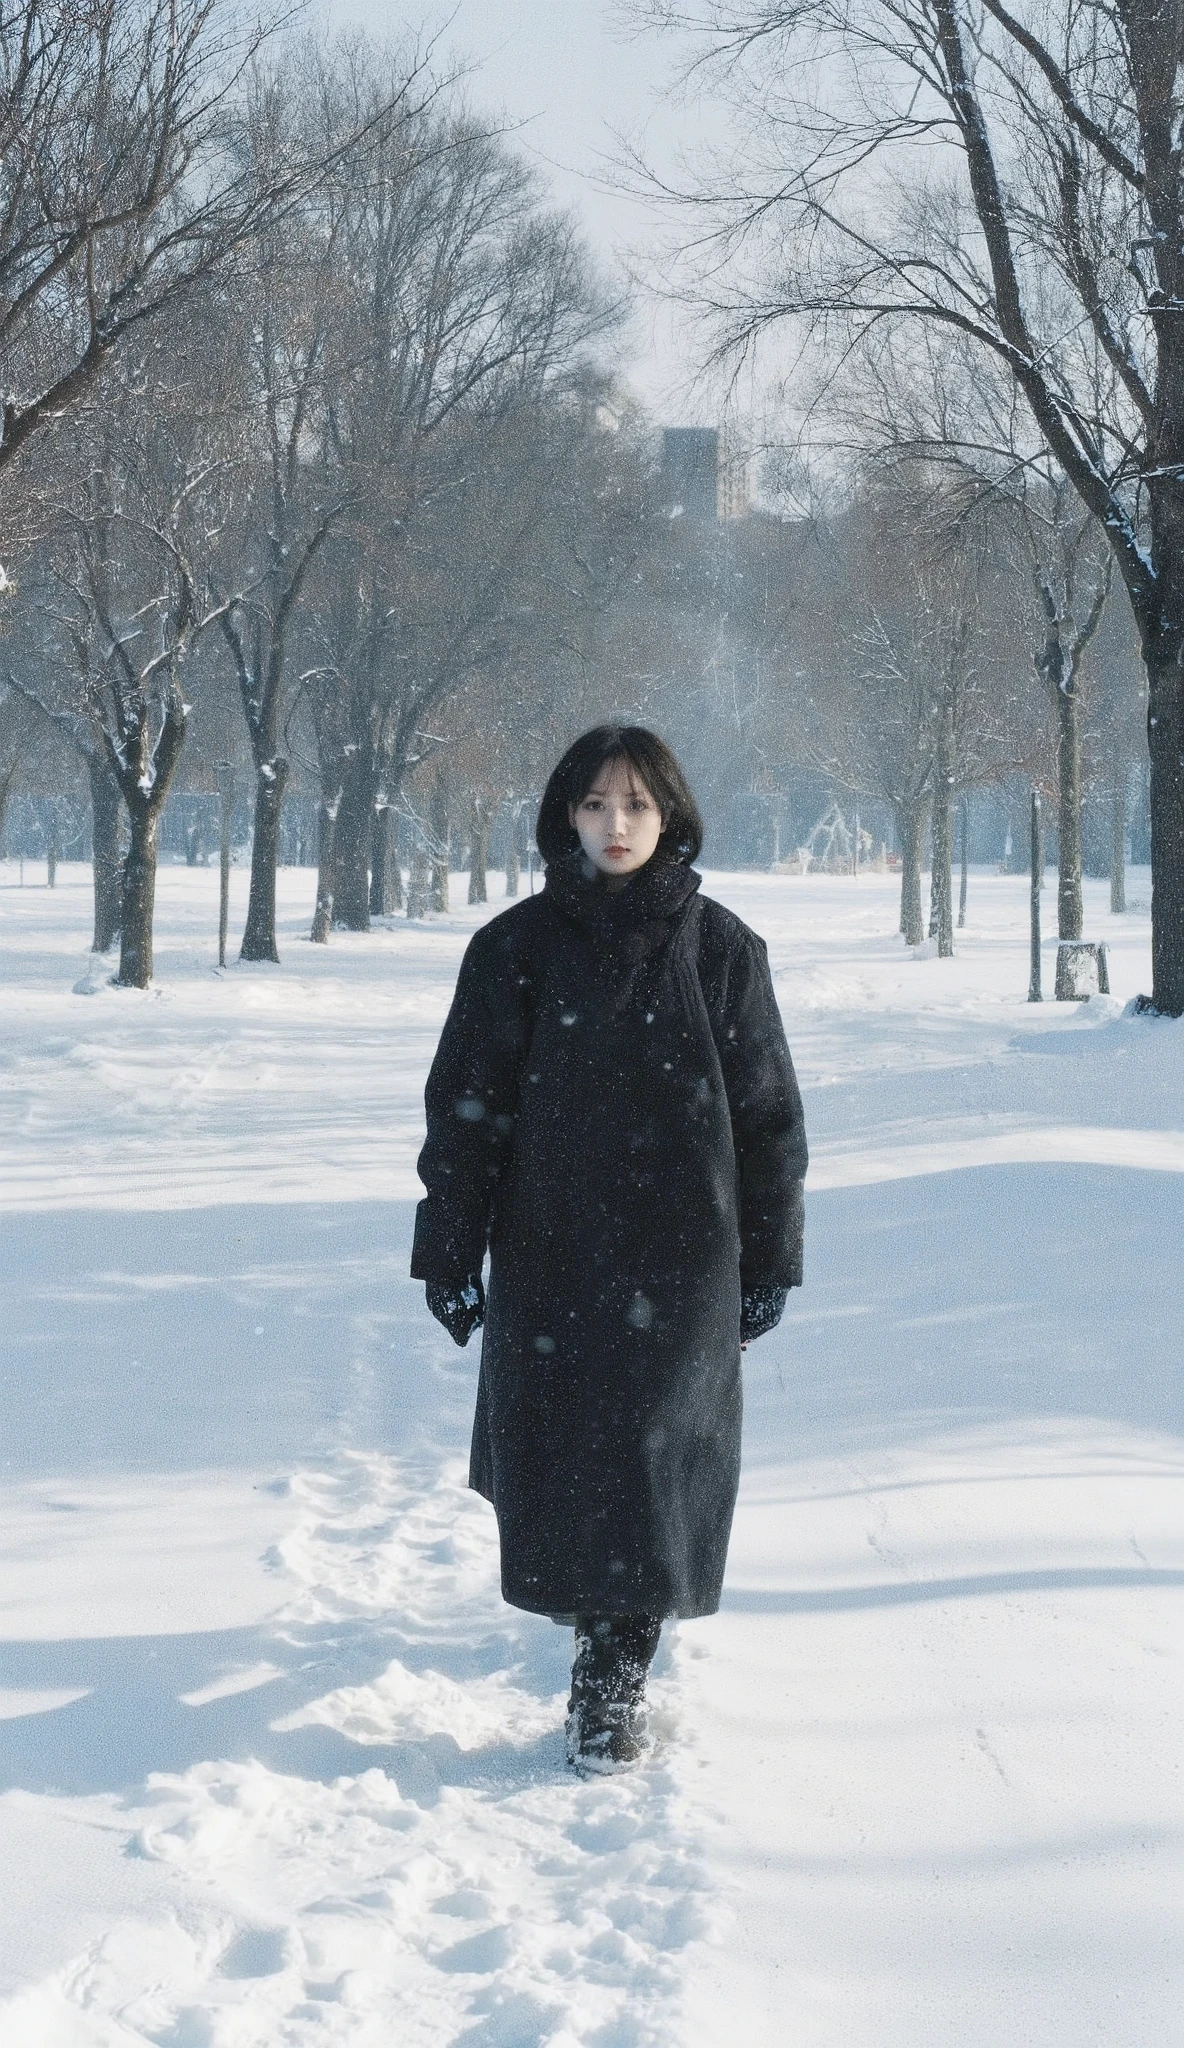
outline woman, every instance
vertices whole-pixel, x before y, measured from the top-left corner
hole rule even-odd
[[[645,1749],[644,1686],[664,1618],[717,1611],[740,1469],[741,1346],[774,1326],[802,1272],[802,1187],[807,1161],[801,1102],[761,939],[723,906],[699,895],[700,816],[675,758],[656,734],[615,724],[587,732],[561,759],[545,790],[535,834],[547,868],[544,890],[492,919],[472,937],[426,1088],[427,1137],[418,1166],[427,1194],[418,1209],[411,1274],[426,1281],[428,1306],[461,1346],[485,1322],[469,1482],[497,1511],[505,1600],[576,1627],[576,1651],[567,1728],[569,1761],[584,1769],[631,1763]],[[487,1301],[480,1280],[487,1245],[491,1259]]]

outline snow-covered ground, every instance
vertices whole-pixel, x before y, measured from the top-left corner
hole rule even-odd
[[[561,1732],[569,1637],[500,1603],[491,1511],[462,1486],[477,1350],[454,1351],[406,1277],[423,1078],[475,911],[308,946],[311,876],[281,874],[284,967],[213,971],[217,875],[171,868],[161,873],[156,989],[117,993],[87,969],[88,874],[66,867],[53,894],[0,865],[0,1553],[0,2039],[7,2048],[444,2048],[1082,2048],[1184,2043],[1184,1872],[1179,1718],[1184,1531],[1179,1294],[1184,1215],[1184,1026],[1121,1015],[1149,979],[1147,910],[1112,920],[1089,884],[1087,930],[1111,944],[1112,1000],[1028,1007],[1024,880],[977,874],[956,960],[910,959],[897,936],[893,880],[710,875],[707,885],[767,935],[812,1137],[806,1283],[778,1332],[748,1351],[745,1477],[722,1614],[666,1631],[655,1684],[659,1750],[636,1775],[579,1784],[563,1770]]]

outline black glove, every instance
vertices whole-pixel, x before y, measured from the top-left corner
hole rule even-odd
[[[747,1343],[771,1331],[780,1322],[789,1292],[787,1287],[776,1285],[753,1285],[742,1287],[740,1326],[741,1343]]]
[[[429,1280],[426,1284],[426,1301],[431,1314],[441,1323],[459,1347],[465,1346],[473,1329],[483,1323],[485,1312],[485,1297],[480,1275],[462,1281]]]

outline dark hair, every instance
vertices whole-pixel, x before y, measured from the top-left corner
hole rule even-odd
[[[599,725],[581,736],[568,748],[549,778],[541,803],[534,836],[545,863],[561,859],[579,847],[578,835],[570,823],[568,811],[582,800],[606,765],[623,760],[633,768],[662,812],[663,828],[653,858],[692,862],[700,852],[703,836],[702,819],[675,755],[661,738],[644,727],[615,724]]]

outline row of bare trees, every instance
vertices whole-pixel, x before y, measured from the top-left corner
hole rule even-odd
[[[1139,752],[1140,677],[1133,640],[1121,611],[1107,611],[1108,561],[1088,541],[1085,521],[1051,492],[1029,491],[1022,504],[953,490],[946,475],[895,467],[886,478],[881,471],[842,519],[830,523],[815,576],[832,594],[818,604],[820,631],[802,669],[802,687],[789,701],[789,726],[799,759],[813,761],[839,786],[889,807],[902,860],[902,932],[915,945],[926,932],[920,873],[927,830],[932,836],[932,899],[928,923],[943,955],[953,951],[952,864],[955,808],[971,793],[1021,780],[1040,783],[1051,800],[1058,842],[1058,932],[1063,939],[1082,936],[1083,753],[1088,746],[1091,785],[1110,763],[1113,801],[1120,805],[1119,845],[1125,830],[1125,785]]]
[[[776,367],[788,341],[798,373],[793,393],[805,435],[834,433],[831,404],[852,370],[865,395],[880,379],[896,434],[908,393],[924,393],[919,441],[927,453],[971,466],[994,489],[1026,471],[1075,497],[1124,586],[1144,663],[1151,786],[1153,1008],[1184,1014],[1184,150],[1184,10],[1154,0],[846,0],[631,0],[633,17],[689,36],[696,89],[730,108],[734,144],[662,197],[673,209],[670,286],[706,324],[708,349],[723,363],[757,352]],[[1079,586],[1071,620],[1051,575],[1045,601],[1052,642],[1073,642],[1094,600]],[[800,371],[805,358],[815,363],[815,390],[805,404]],[[1049,681],[1063,656],[1050,642]]]
[[[587,375],[556,410],[532,408],[533,436],[507,469],[487,443],[478,471],[496,518],[437,526],[430,502],[419,514],[420,575],[403,574],[403,631],[419,674],[453,679],[416,723],[406,758],[391,765],[368,753],[371,706],[387,716],[401,672],[330,666],[323,653],[340,627],[341,595],[328,540],[309,566],[298,609],[278,771],[295,773],[301,818],[316,794],[320,853],[314,937],[326,939],[334,923],[360,928],[403,903],[401,864],[412,864],[407,909],[446,908],[449,859],[469,867],[470,901],[484,900],[489,836],[498,820],[510,892],[548,765],[573,729],[622,711],[670,732],[703,793],[723,856],[760,859],[798,846],[834,791],[893,837],[902,857],[901,929],[911,944],[925,936],[922,867],[931,841],[929,926],[943,954],[953,950],[955,812],[997,813],[1034,780],[1046,793],[1058,823],[1058,929],[1066,937],[1081,933],[1082,798],[1105,807],[1120,887],[1127,783],[1139,755],[1139,663],[1123,608],[1106,605],[1107,570],[1071,504],[1031,490],[1021,506],[921,464],[872,466],[854,500],[806,521],[761,516],[710,530],[664,516],[643,436],[606,431],[603,384]],[[231,721],[246,741],[255,735],[234,705],[260,658],[216,599],[183,678],[197,716],[183,720],[189,788],[220,786]],[[96,914],[118,930],[121,792],[102,743],[76,709],[53,713],[87,766],[93,790]],[[35,641],[28,662],[42,707],[54,701],[46,651],[61,658],[60,702],[95,665],[95,563],[38,618],[59,636]],[[270,777],[255,775],[252,910],[263,875],[273,944],[276,842],[260,862],[261,806],[271,802]],[[773,831],[728,835],[728,809],[745,795]],[[473,636],[470,666],[452,666],[457,621]],[[488,603],[489,564],[497,566],[497,603]]]
[[[275,880],[280,815],[294,748],[303,751],[320,791],[320,882],[313,936],[366,923],[385,830],[409,773],[432,748],[434,711],[466,688],[476,696],[578,632],[609,584],[624,493],[589,351],[618,313],[566,217],[550,208],[524,163],[414,60],[362,44],[267,51],[239,40],[218,10],[110,3],[85,17],[28,6],[0,26],[14,148],[4,165],[12,366],[30,395],[10,400],[1,449],[16,590],[8,590],[6,664],[11,689],[38,707],[85,759],[94,794],[97,947],[120,935],[120,982],[143,987],[150,978],[158,825],[185,747],[191,704],[221,663],[234,677],[255,772],[251,885],[243,957],[276,959]],[[58,199],[44,189],[50,156],[65,187]]]
[[[446,875],[449,829],[464,830],[478,894],[494,815],[520,815],[561,743],[591,717],[623,712],[662,725],[686,754],[717,815],[738,788],[774,809],[805,776],[887,807],[902,851],[902,929],[920,937],[922,843],[933,838],[933,920],[942,951],[951,947],[953,814],[966,793],[1019,776],[1044,780],[1058,801],[1061,934],[1081,933],[1081,756],[1110,728],[1125,772],[1137,693],[1109,591],[1114,563],[1131,589],[1130,563],[1045,417],[1104,454],[1139,548],[1149,499],[1118,356],[1092,326],[1056,329],[1069,294],[1034,208],[1041,164],[1017,157],[1000,234],[1026,250],[1020,313],[999,311],[999,243],[976,228],[983,111],[951,84],[954,44],[917,59],[931,15],[906,11],[908,59],[875,0],[835,12],[823,3],[702,11],[709,52],[745,110],[747,183],[686,199],[713,208],[723,256],[707,304],[724,354],[791,318],[843,350],[821,362],[813,423],[825,422],[830,505],[703,529],[665,516],[651,438],[597,360],[621,310],[525,164],[418,55],[361,43],[292,47],[210,0],[102,0],[87,11],[30,3],[0,14],[0,328],[7,354],[0,497],[6,544],[0,792],[37,714],[85,768],[93,809],[96,947],[120,941],[120,980],[149,980],[159,822],[198,728],[229,758],[228,697],[249,749],[254,806],[244,958],[276,959],[276,874],[284,801],[294,778],[318,800],[316,940],[390,909],[401,883],[392,833],[409,823],[420,892]],[[880,221],[875,241],[848,146],[906,150],[930,133],[911,102],[884,125],[901,62],[929,108],[955,106],[940,137],[971,184],[891,183],[921,255]],[[770,137],[799,141],[803,107],[778,68],[811,32],[841,61],[815,110],[827,148],[772,192],[760,183]],[[1152,746],[1158,1003],[1171,1007],[1169,778]],[[886,98],[852,127],[858,52],[874,51]],[[1036,60],[1030,106],[1004,63],[1013,139],[1051,86]],[[1041,364],[1025,368],[999,337],[1020,314],[1043,338]],[[1092,177],[1102,144],[1079,128],[1085,83],[1059,105]],[[1011,31],[989,9],[975,31],[994,66]],[[1157,335],[1126,309],[1128,347]],[[745,92],[767,59],[766,91]]]

